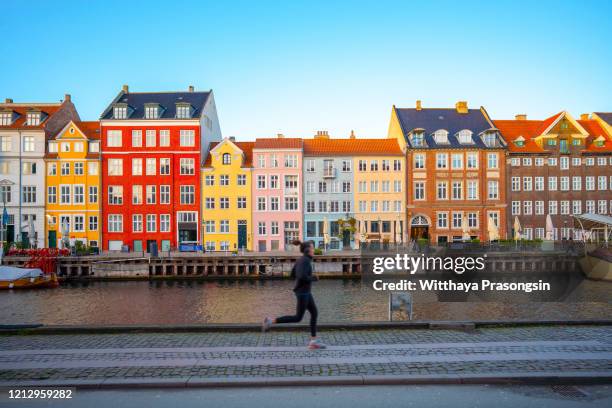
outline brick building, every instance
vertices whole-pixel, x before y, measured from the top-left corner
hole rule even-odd
[[[388,136],[396,139],[407,152],[406,170],[407,190],[407,214],[408,238],[413,239],[428,239],[433,242],[442,243],[467,239],[490,240],[488,228],[491,222],[496,225],[499,236],[503,238],[506,234],[505,168],[504,161],[506,150],[505,142],[483,108],[469,110],[466,102],[458,102],[454,109],[423,108],[418,100],[415,108],[393,108],[389,127]]]
[[[495,120],[494,123],[507,141],[509,153],[507,161],[508,183],[508,228],[511,230],[516,216],[521,224],[521,235],[527,239],[544,239],[546,235],[546,217],[549,213],[553,222],[553,239],[579,239],[579,230],[573,231],[573,214],[592,213],[609,214],[612,203],[612,139],[597,120],[591,118],[586,114],[576,121],[568,112],[561,112],[543,120],[527,120],[526,115],[517,115],[514,120]]]

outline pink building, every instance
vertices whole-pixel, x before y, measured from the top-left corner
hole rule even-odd
[[[256,139],[253,150],[252,196],[253,208],[253,237],[254,249],[258,251],[290,250],[294,248],[290,243],[302,236],[303,222],[301,176],[303,147],[301,138],[278,138]]]

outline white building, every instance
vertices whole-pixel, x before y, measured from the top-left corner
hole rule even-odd
[[[47,139],[60,130],[71,120],[79,120],[79,116],[68,94],[58,103],[15,103],[10,99],[6,99],[4,103],[0,103],[0,210],[3,214],[5,206],[8,214],[8,224],[2,226],[2,239],[9,242],[27,242],[38,247],[44,247],[45,215],[45,164],[44,159]],[[31,225],[33,223],[33,237]]]

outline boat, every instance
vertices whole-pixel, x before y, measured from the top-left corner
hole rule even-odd
[[[51,288],[59,286],[59,282],[55,273],[44,273],[40,268],[22,268],[7,266],[0,266],[0,289],[18,289],[41,288]]]

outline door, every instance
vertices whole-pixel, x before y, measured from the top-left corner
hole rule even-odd
[[[412,227],[411,228],[411,239],[415,240],[422,239],[427,239],[429,238],[428,231],[428,226],[414,226]]]
[[[559,147],[560,145],[560,152],[563,153],[568,153],[568,141],[565,139],[561,139],[560,142]]]
[[[247,246],[247,227],[246,223],[242,224],[238,224],[238,249],[245,249]]]
[[[142,242],[141,240],[134,240],[133,243],[133,251],[136,252],[142,252],[143,249]]]
[[[259,252],[266,252],[266,241],[264,240],[260,240],[258,243],[258,248]]]
[[[146,252],[151,253],[153,250],[153,246],[156,242],[156,240],[147,240],[146,245]]]
[[[346,230],[343,230],[343,241],[342,239],[344,249],[349,249],[350,247],[350,231]]]
[[[10,224],[6,226],[6,240],[9,248],[11,245],[14,241],[15,233],[15,229],[14,225]]]
[[[48,247],[51,248],[56,248],[57,246],[57,231],[53,230],[50,230],[48,234]]]

